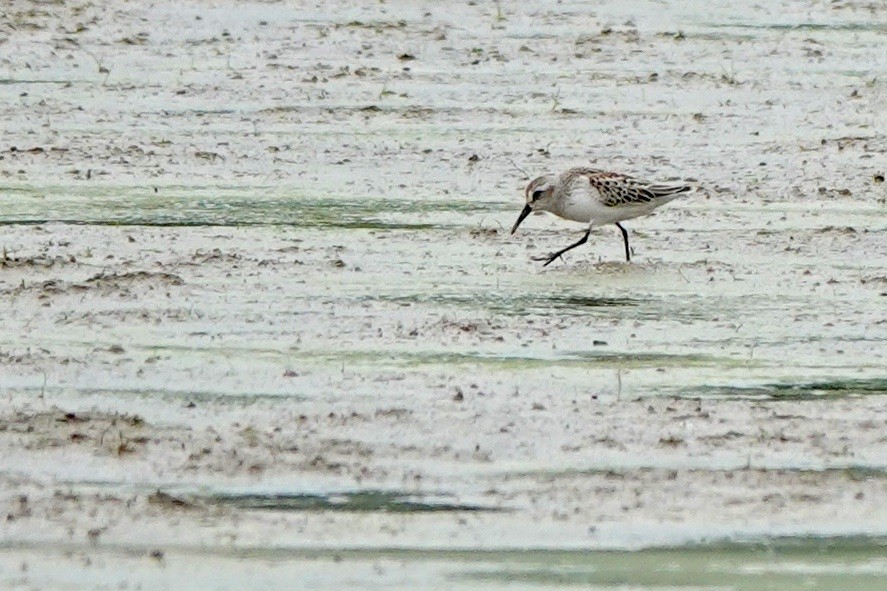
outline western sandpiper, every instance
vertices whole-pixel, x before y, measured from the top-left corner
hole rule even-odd
[[[622,174],[589,168],[573,168],[559,175],[544,175],[530,182],[526,189],[526,204],[511,231],[512,235],[526,217],[534,211],[547,211],[567,220],[588,223],[588,228],[580,240],[552,254],[533,260],[546,260],[545,267],[566,252],[585,243],[594,225],[615,224],[620,230],[624,239],[626,259],[631,260],[627,230],[619,222],[649,214],[655,209],[693,189],[692,185],[649,182]]]

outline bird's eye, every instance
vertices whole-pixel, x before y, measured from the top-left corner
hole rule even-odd
[[[540,190],[535,190],[532,194],[531,198],[533,202],[534,201],[535,201],[542,197],[544,191]]]

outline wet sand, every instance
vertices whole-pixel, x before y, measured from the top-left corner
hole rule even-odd
[[[873,2],[784,2],[750,11],[728,3],[511,4],[338,3],[334,9],[298,4],[114,2],[108,4],[12,2],[0,31],[0,294],[0,510],[0,587],[91,588],[98,581],[167,589],[189,576],[197,588],[223,573],[232,589],[267,565],[263,581],[277,586],[298,570],[308,588],[499,588],[514,584],[558,586],[622,582],[630,589],[729,580],[735,588],[867,588],[885,572],[887,428],[884,300],[887,290],[885,135],[875,124],[884,105],[884,13]],[[524,177],[587,163],[657,179],[699,180],[705,190],[628,224],[635,256],[625,264],[617,228],[599,227],[588,244],[546,268],[531,259],[578,239],[581,226],[535,215],[512,237],[508,232],[522,206]],[[677,574],[640,577],[629,563],[648,560],[652,571]]]

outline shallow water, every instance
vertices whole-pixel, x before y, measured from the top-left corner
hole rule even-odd
[[[100,582],[107,585],[136,581],[149,589],[173,585],[182,589],[200,589],[200,581],[216,579],[219,589],[235,589],[254,582],[259,573],[253,565],[261,565],[261,579],[270,586],[288,586],[297,581],[313,589],[464,589],[533,588],[657,589],[670,588],[758,590],[826,590],[834,588],[868,590],[876,587],[884,575],[883,547],[851,539],[801,542],[786,540],[762,546],[753,544],[657,550],[640,552],[423,552],[392,550],[371,552],[349,550],[301,552],[267,550],[214,553],[188,553],[169,551],[154,559],[146,559],[136,550],[123,548],[94,551],[89,565],[70,548],[58,548],[49,553],[64,569],[52,568],[23,549],[15,549],[0,555],[0,568],[13,566],[18,559],[38,573],[29,579],[47,586],[80,589]]]

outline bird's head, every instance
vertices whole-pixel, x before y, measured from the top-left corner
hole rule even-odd
[[[552,198],[555,192],[556,178],[554,175],[545,175],[532,180],[527,186],[525,191],[526,203],[511,231],[512,235],[518,227],[528,215],[534,211],[545,211],[550,210],[553,202]]]

